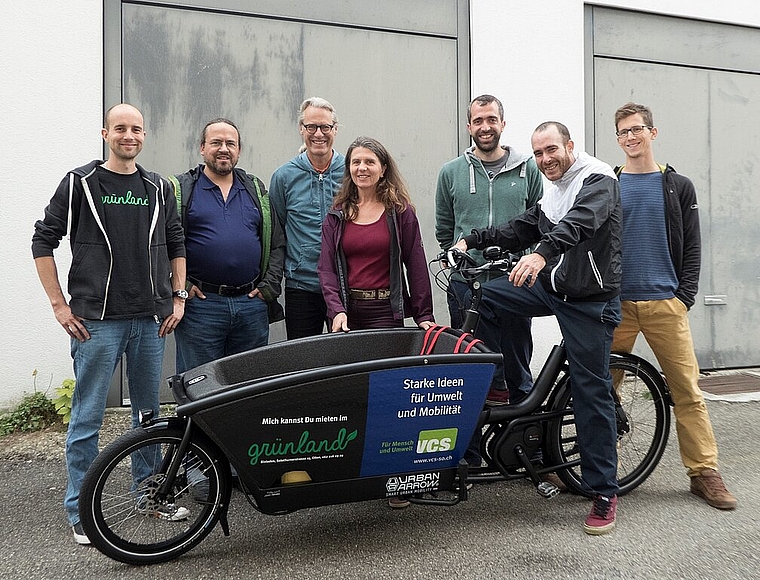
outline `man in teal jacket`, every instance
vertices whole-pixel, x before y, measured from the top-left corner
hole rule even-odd
[[[439,174],[436,192],[436,236],[441,248],[447,250],[474,229],[506,222],[534,206],[542,198],[543,188],[541,176],[531,155],[519,153],[509,146],[501,146],[499,142],[505,123],[502,103],[494,96],[485,94],[475,98],[468,106],[468,130],[475,144],[460,156],[444,165]],[[515,404],[533,388],[529,364],[532,353],[531,322],[529,318],[511,317],[509,323],[503,327],[501,348],[505,361],[505,377],[496,377],[486,404],[505,404],[509,399]],[[460,277],[452,280],[448,301],[452,327],[460,327],[462,322],[461,311],[469,305],[464,302],[467,286]],[[480,251],[472,255],[480,265],[484,261]],[[504,378],[509,391],[503,389]]]
[[[344,156],[332,149],[338,126],[338,119],[334,107],[324,99],[312,96],[301,104],[299,116],[299,130],[304,142],[303,152],[277,169],[272,176],[270,184],[270,199],[278,221],[286,235],[285,282],[285,317],[287,338],[292,339],[320,334],[325,330],[326,308],[317,273],[317,264],[321,249],[321,232],[322,224],[344,177]]]

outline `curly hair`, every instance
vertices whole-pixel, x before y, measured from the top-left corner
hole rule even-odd
[[[345,156],[345,171],[341,186],[335,197],[333,205],[334,209],[342,209],[348,222],[356,219],[358,212],[358,189],[351,177],[351,157],[356,148],[365,148],[374,153],[386,168],[376,187],[378,199],[385,206],[386,210],[396,209],[400,214],[410,207],[414,208],[409,195],[406,183],[400,173],[397,165],[384,146],[375,139],[368,137],[359,137],[350,144]]]

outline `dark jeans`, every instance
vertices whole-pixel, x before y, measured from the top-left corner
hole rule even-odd
[[[285,319],[287,340],[323,334],[327,320],[327,309],[321,292],[313,292],[285,287]]]
[[[482,314],[478,334],[490,349],[499,344],[501,333],[500,323],[504,314],[528,316],[533,317],[555,315],[561,330],[567,352],[577,435],[584,483],[595,493],[610,496],[617,494],[617,459],[615,410],[612,392],[612,379],[609,369],[609,361],[613,330],[621,322],[621,307],[619,297],[601,302],[572,302],[547,292],[539,280],[531,289],[527,285],[517,288],[505,276],[483,284],[483,299],[480,310]]]
[[[390,300],[386,299],[368,300],[358,300],[350,299],[347,314],[347,322],[350,330],[387,328],[404,327],[404,321],[395,319],[393,313]]]
[[[494,375],[495,382],[500,382],[499,378],[503,377],[510,392],[510,400],[515,401],[520,400],[530,392],[533,386],[533,381],[530,368],[530,362],[533,350],[531,327],[531,319],[523,316],[516,316],[506,313],[500,316],[501,331],[498,343],[487,345],[496,352],[501,352],[504,359],[503,371]],[[467,284],[460,281],[452,280],[447,295],[447,299],[452,328],[461,328],[463,320],[462,311],[470,305],[470,293]],[[475,333],[478,338],[480,333],[478,328]]]

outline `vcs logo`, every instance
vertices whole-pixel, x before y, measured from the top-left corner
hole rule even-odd
[[[457,428],[451,428],[447,429],[429,430],[419,432],[416,450],[417,454],[444,452],[452,450],[456,445],[458,430]]]

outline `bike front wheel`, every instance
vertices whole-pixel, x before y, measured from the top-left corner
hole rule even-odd
[[[666,446],[670,429],[670,397],[664,381],[658,372],[647,362],[634,355],[613,353],[610,360],[610,369],[613,379],[613,383],[623,414],[618,412],[617,423],[618,477],[619,495],[624,495],[639,486],[654,470],[661,458]],[[571,490],[589,495],[588,487],[583,484],[579,461],[580,457],[572,407],[572,398],[569,376],[565,375],[558,383],[552,409],[565,411],[565,416],[550,423],[547,430],[548,437],[547,450],[553,464],[576,463],[571,467],[557,470],[557,474]]]
[[[146,429],[139,427],[128,432],[104,449],[92,464],[85,477],[79,499],[81,524],[92,545],[111,558],[129,564],[147,564],[168,561],[190,550],[210,533],[227,507],[231,492],[231,480],[229,464],[219,449],[202,436],[193,437],[181,461],[181,466],[167,495],[159,495],[158,491],[164,482],[169,465],[174,460],[184,433],[181,427],[168,425]]]

